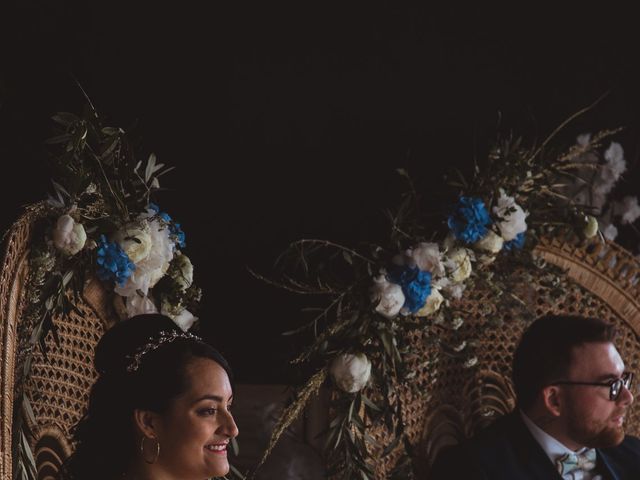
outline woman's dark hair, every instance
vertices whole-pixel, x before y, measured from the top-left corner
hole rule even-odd
[[[616,332],[614,326],[596,318],[560,315],[547,315],[533,322],[524,333],[514,355],[512,376],[518,405],[521,409],[527,409],[532,406],[538,394],[545,386],[566,376],[571,365],[571,356],[573,348],[586,343],[613,342]]]
[[[186,367],[193,358],[207,358],[215,361],[225,370],[231,379],[231,371],[225,359],[210,345],[193,338],[177,338],[143,355],[136,371],[128,371],[134,355],[142,348],[158,339],[161,332],[183,333],[170,318],[156,314],[137,316],[119,323],[106,332],[97,345],[94,364],[99,376],[91,390],[87,412],[74,429],[75,451],[64,464],[61,473],[61,478],[65,480],[112,480],[121,476],[130,466],[138,451],[133,415],[134,409],[142,409],[162,413],[169,408],[173,400],[189,388],[186,375]]]

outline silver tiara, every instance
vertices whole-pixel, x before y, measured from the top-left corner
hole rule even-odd
[[[139,368],[143,358],[147,354],[157,349],[163,345],[170,343],[178,339],[190,339],[202,342],[201,338],[193,334],[186,332],[180,332],[173,330],[169,331],[161,331],[157,337],[150,336],[147,343],[141,347],[137,349],[135,354],[127,356],[130,362],[126,369],[129,372],[136,372]]]

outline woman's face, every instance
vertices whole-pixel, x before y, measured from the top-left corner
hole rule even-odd
[[[200,480],[225,475],[229,469],[227,450],[230,439],[238,435],[238,429],[231,414],[230,409],[233,397],[230,382],[226,372],[219,364],[209,358],[194,358],[186,368],[187,379],[189,386],[188,390],[176,399],[166,413],[158,417],[157,428],[157,439],[161,445],[158,466],[175,478]]]

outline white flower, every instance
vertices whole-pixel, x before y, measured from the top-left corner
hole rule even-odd
[[[444,264],[452,281],[456,283],[462,282],[468,278],[471,275],[472,267],[471,263],[472,253],[468,250],[464,248],[457,248],[448,255],[445,259]]]
[[[407,255],[412,258],[418,268],[423,271],[428,271],[434,276],[441,276],[445,273],[443,264],[442,263],[442,255],[439,250],[439,247],[437,243],[432,243],[422,242],[415,246],[414,248],[407,251]]]
[[[177,252],[174,258],[169,272],[171,276],[183,291],[189,288],[193,282],[193,266],[189,258],[181,252]]]
[[[622,209],[621,213],[621,220],[623,224],[630,224],[635,222],[640,216],[640,207],[638,204],[638,198],[635,196],[625,196],[620,204]]]
[[[461,343],[453,347],[453,350],[457,352],[460,352],[466,348],[467,344],[467,342],[463,340]]]
[[[453,319],[452,323],[452,327],[454,330],[458,330],[463,324],[464,322],[462,318],[461,317],[457,317]]]
[[[606,202],[606,198],[613,188],[615,184],[626,170],[626,161],[624,158],[624,152],[620,144],[612,142],[610,146],[605,152],[604,156],[605,162],[598,171],[598,174],[594,180],[593,185],[591,199],[591,204],[599,213]]]
[[[366,386],[371,374],[371,363],[365,354],[360,353],[358,354],[341,354],[334,358],[330,367],[330,372],[337,386],[345,392],[354,393],[360,391]]]
[[[444,291],[447,295],[448,296],[454,299],[458,299],[462,298],[462,295],[466,288],[466,284],[462,283],[457,283],[449,286],[444,289]]]
[[[583,233],[586,238],[591,238],[597,234],[598,230],[598,222],[596,218],[590,215],[585,217],[585,225],[583,229]]]
[[[437,288],[432,288],[430,295],[427,298],[425,304],[421,309],[417,311],[415,315],[419,317],[424,317],[432,314],[436,312],[440,307],[444,300],[444,298],[441,294]]]
[[[123,287],[116,286],[114,290],[120,295],[128,297],[134,294],[139,290],[145,295],[166,273],[173,258],[175,246],[170,238],[170,233],[168,228],[156,219],[150,221],[146,220],[146,216],[142,216],[140,220],[147,223],[145,230],[150,238],[151,246],[146,256],[135,263],[136,268]]]
[[[374,279],[374,285],[372,289],[372,301],[377,302],[375,309],[375,311],[387,318],[393,318],[400,312],[405,301],[405,297],[400,286],[396,284],[387,281],[384,275],[380,275]]]
[[[497,254],[502,249],[504,241],[503,238],[491,230],[489,230],[487,234],[481,239],[474,244],[474,248],[483,252],[491,254]]]
[[[613,224],[608,224],[602,231],[603,235],[606,239],[610,241],[614,241],[618,235],[618,231],[617,227]]]
[[[605,152],[604,157],[606,161],[606,174],[610,174],[616,182],[626,170],[626,161],[624,158],[624,151],[621,145],[616,142],[612,142],[609,148]]]
[[[158,311],[153,301],[148,295],[142,296],[138,294],[134,294],[126,298],[125,305],[126,307],[127,317],[130,318],[134,316],[144,314],[157,313]]]
[[[152,247],[152,243],[148,224],[145,220],[144,222],[134,223],[125,226],[114,234],[113,241],[117,242],[133,263],[137,264],[148,257]]]
[[[474,366],[478,363],[478,358],[474,356],[466,360],[463,365],[464,368],[470,368]]]
[[[497,205],[493,207],[493,211],[501,220],[497,222],[502,238],[506,241],[512,241],[518,234],[527,231],[526,217],[529,215],[515,201],[514,197],[509,196],[500,188],[500,196],[497,201]]]
[[[69,215],[66,214],[59,217],[57,221],[56,226],[53,231],[53,242],[55,247],[66,255],[72,256],[81,251],[85,244],[87,237],[86,232],[82,224],[78,223]]]
[[[585,133],[578,136],[576,140],[576,141],[579,146],[584,147],[588,146],[591,139],[591,134],[589,133]]]

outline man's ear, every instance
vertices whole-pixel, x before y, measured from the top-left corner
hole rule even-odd
[[[546,386],[542,391],[542,395],[544,406],[548,413],[555,417],[559,417],[562,412],[562,402],[560,396],[560,388],[557,386]]]
[[[133,413],[134,422],[138,430],[145,436],[149,438],[157,438],[158,434],[159,418],[158,414],[147,410],[135,409]]]

